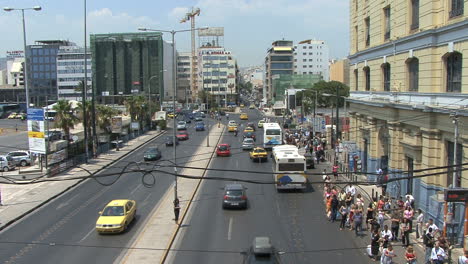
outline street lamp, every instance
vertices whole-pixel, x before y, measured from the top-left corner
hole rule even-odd
[[[173,77],[173,109],[174,113],[173,124],[173,137],[174,142],[173,147],[174,156],[173,154],[174,174],[175,172],[174,179],[174,206],[178,206],[177,185],[177,174],[176,151],[176,142],[175,144],[176,136],[176,119],[175,115],[176,103],[176,93],[177,95],[176,86],[176,79],[177,81],[176,74],[177,74],[176,69],[176,57],[175,38],[175,34],[181,32],[187,32],[192,31],[192,29],[180,30],[174,31],[176,30],[163,30],[144,28],[141,27],[137,30],[144,31],[150,31],[157,32],[170,33],[172,37],[172,45]],[[196,28],[195,30],[208,29],[206,28]]]
[[[29,109],[29,94],[28,85],[27,68],[26,47],[26,31],[25,22],[24,11],[27,10],[31,10],[38,11],[42,10],[41,6],[35,6],[31,8],[18,8],[4,7],[3,9],[4,11],[9,12],[17,10],[22,12],[22,16],[23,34],[24,57],[24,66],[23,70],[24,76],[23,75],[25,89],[26,103],[26,109]]]

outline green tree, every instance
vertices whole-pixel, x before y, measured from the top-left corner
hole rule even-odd
[[[77,106],[82,115],[81,116],[82,122],[84,117],[83,114],[84,112],[86,115],[86,129],[87,137],[90,138],[91,138],[92,125],[92,105],[90,101],[85,101],[85,103],[79,102]]]
[[[80,81],[77,85],[76,87],[75,85],[74,91],[77,92],[82,92],[84,87],[84,81]]]
[[[326,82],[324,81],[320,81],[315,84],[311,89],[318,92],[317,104],[324,107],[330,107],[336,105],[336,94],[338,88],[338,103],[340,107],[344,106],[344,97],[349,97],[349,87],[341,82],[335,81]],[[306,95],[313,100],[315,95],[313,91],[311,93]]]
[[[97,112],[97,119],[96,121],[99,128],[103,130],[106,134],[110,134],[111,132],[111,123],[112,117],[113,117],[117,114],[117,110],[116,110],[111,107],[104,105],[98,105],[96,106]]]
[[[53,106],[52,110],[56,111],[55,124],[55,128],[60,128],[64,131],[65,137],[68,140],[70,136],[70,129],[73,129],[75,125],[79,122],[79,120],[73,113],[73,111],[70,102],[67,100],[60,100]]]

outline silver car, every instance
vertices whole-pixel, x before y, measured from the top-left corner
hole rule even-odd
[[[177,124],[177,130],[185,130],[187,129],[186,124],[186,122],[184,121],[179,121]]]
[[[13,160],[10,156],[5,155],[1,155],[0,158],[0,168],[5,172],[12,170],[14,170],[16,166]]]
[[[243,141],[242,145],[242,149],[245,150],[252,150],[255,146],[254,140],[251,138],[245,138]]]
[[[10,156],[13,160],[16,166],[26,166],[31,164],[31,157],[29,152],[27,151],[12,151],[7,154],[7,156]]]

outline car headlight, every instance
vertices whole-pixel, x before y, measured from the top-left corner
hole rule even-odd
[[[99,228],[104,226],[101,224],[96,224],[96,228]]]
[[[118,228],[119,228],[123,225],[119,224],[115,224],[115,225],[112,226]]]

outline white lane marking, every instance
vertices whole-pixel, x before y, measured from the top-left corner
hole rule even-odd
[[[147,203],[149,198],[151,197],[152,193],[149,193],[146,198],[145,198],[141,204],[143,206],[147,204],[145,203]]]
[[[231,240],[232,229],[233,219],[234,218],[230,217],[228,229],[228,240]]]
[[[65,202],[60,204],[56,207],[56,210],[58,210],[66,206],[75,198],[79,196],[79,194],[77,194],[75,195]]]
[[[137,191],[142,185],[143,184],[138,184],[135,189],[130,192],[130,195],[134,195],[132,194]]]
[[[80,243],[86,239],[91,233],[95,231],[95,228],[94,227],[78,242]]]
[[[278,201],[279,200],[276,200],[276,204],[278,216],[280,216],[281,215],[280,211],[280,207]]]

